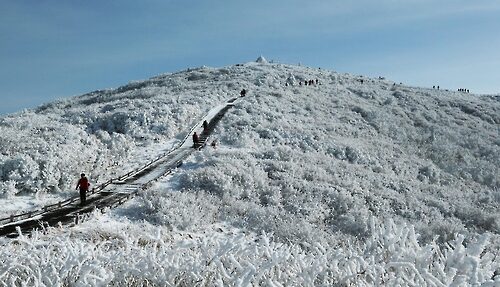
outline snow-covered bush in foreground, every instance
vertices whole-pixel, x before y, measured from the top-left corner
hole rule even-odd
[[[344,242],[340,244],[316,243],[304,245],[280,243],[273,240],[273,234],[262,233],[258,234],[245,232],[221,224],[205,226],[203,233],[191,233],[155,227],[147,224],[130,225],[114,222],[100,215],[70,232],[64,232],[58,237],[49,236],[36,233],[33,237],[20,237],[9,242],[4,241],[0,250],[0,286],[28,285],[33,286],[211,286],[348,286],[399,285],[422,286],[467,286],[471,285],[496,286],[500,283],[500,275],[494,272],[500,268],[499,258],[485,249],[489,239],[484,236],[473,242],[465,242],[461,236],[443,246],[439,246],[433,242],[423,245],[418,242],[418,237],[411,226],[394,224],[391,220],[383,224],[373,218],[367,223],[371,234],[364,243]]]

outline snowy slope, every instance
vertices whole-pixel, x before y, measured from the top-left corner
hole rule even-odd
[[[217,149],[208,148],[189,159],[177,173],[154,186],[141,196],[106,215],[98,214],[72,231],[52,231],[47,235],[22,239],[24,254],[8,262],[48,272],[50,265],[63,264],[50,274],[58,280],[98,285],[106,283],[138,285],[146,280],[159,284],[183,284],[262,285],[374,285],[378,284],[463,286],[476,283],[500,284],[500,175],[500,98],[405,86],[381,79],[374,79],[297,66],[260,62],[215,69],[206,67],[160,76],[113,90],[96,92],[5,117],[0,120],[2,154],[0,158],[1,192],[11,200],[14,193],[36,193],[39,199],[48,187],[62,197],[70,193],[75,176],[86,170],[95,181],[138,165],[144,160],[173,145],[211,108],[247,89],[248,93],[225,117],[216,130]],[[22,271],[0,269],[3,279],[35,278],[32,282],[48,282]],[[3,238],[1,258],[8,258],[18,247]],[[45,263],[25,261],[30,254],[51,258]],[[320,82],[311,86],[298,85],[306,79]],[[61,236],[57,242],[50,241],[53,236]],[[82,245],[91,245],[89,254]],[[79,264],[77,269],[65,267]]]
[[[68,193],[75,184],[75,175],[84,172],[88,173],[94,182],[106,180],[110,174],[121,174],[130,160],[136,159],[140,146],[155,149],[152,144],[157,143],[167,150],[175,143],[174,139],[181,140],[189,130],[190,126],[200,120],[202,116],[216,104],[220,103],[234,95],[236,84],[230,81],[216,85],[198,82],[198,75],[205,76],[198,71],[209,70],[201,68],[193,71],[157,77],[146,81],[132,83],[114,90],[93,92],[79,97],[71,98],[44,105],[35,110],[29,110],[0,118],[0,143],[2,147],[0,158],[0,194],[4,197],[15,194],[36,193],[57,192]]]

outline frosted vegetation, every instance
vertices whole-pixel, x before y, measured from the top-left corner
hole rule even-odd
[[[192,124],[199,120],[211,107],[213,103],[222,101],[228,95],[217,93],[219,89],[210,90],[215,94],[206,95],[208,87],[194,84],[181,73],[130,84],[114,90],[98,91],[78,97],[47,104],[35,110],[30,110],[0,118],[0,144],[2,148],[0,156],[0,196],[6,197],[16,194],[56,192],[64,194],[75,185],[75,175],[86,171],[94,181],[107,180],[115,169],[127,162],[132,151],[138,147],[156,142],[167,141],[177,136],[182,138]]]
[[[16,240],[0,239],[0,281],[9,286],[26,282],[48,286],[74,284],[78,286],[219,285],[257,286],[358,285],[467,286],[473,284],[496,287],[500,282],[500,136],[500,98],[403,86],[386,80],[366,78],[317,69],[261,62],[216,69],[204,67],[161,76],[113,90],[101,91],[45,105],[37,109],[3,117],[0,121],[0,194],[11,198],[18,194],[56,193],[63,197],[73,195],[74,181],[81,171],[87,171],[93,180],[105,180],[115,173],[121,173],[132,157],[146,147],[180,138],[212,107],[237,95],[242,88],[248,89],[247,96],[228,112],[215,131],[218,147],[205,149],[186,161],[181,169],[122,207],[105,214],[95,213],[87,222],[72,229],[52,229]],[[299,82],[318,79],[319,85],[299,87]]]

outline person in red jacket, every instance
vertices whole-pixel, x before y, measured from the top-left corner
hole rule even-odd
[[[83,172],[77,184],[76,189],[79,189],[80,193],[81,205],[85,205],[86,199],[86,193],[88,192],[90,184],[87,178]]]

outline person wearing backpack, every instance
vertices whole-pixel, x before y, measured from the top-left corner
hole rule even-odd
[[[81,204],[82,206],[85,205],[86,201],[86,193],[88,192],[90,184],[87,178],[83,172],[77,184],[76,189],[79,189],[80,193]]]

